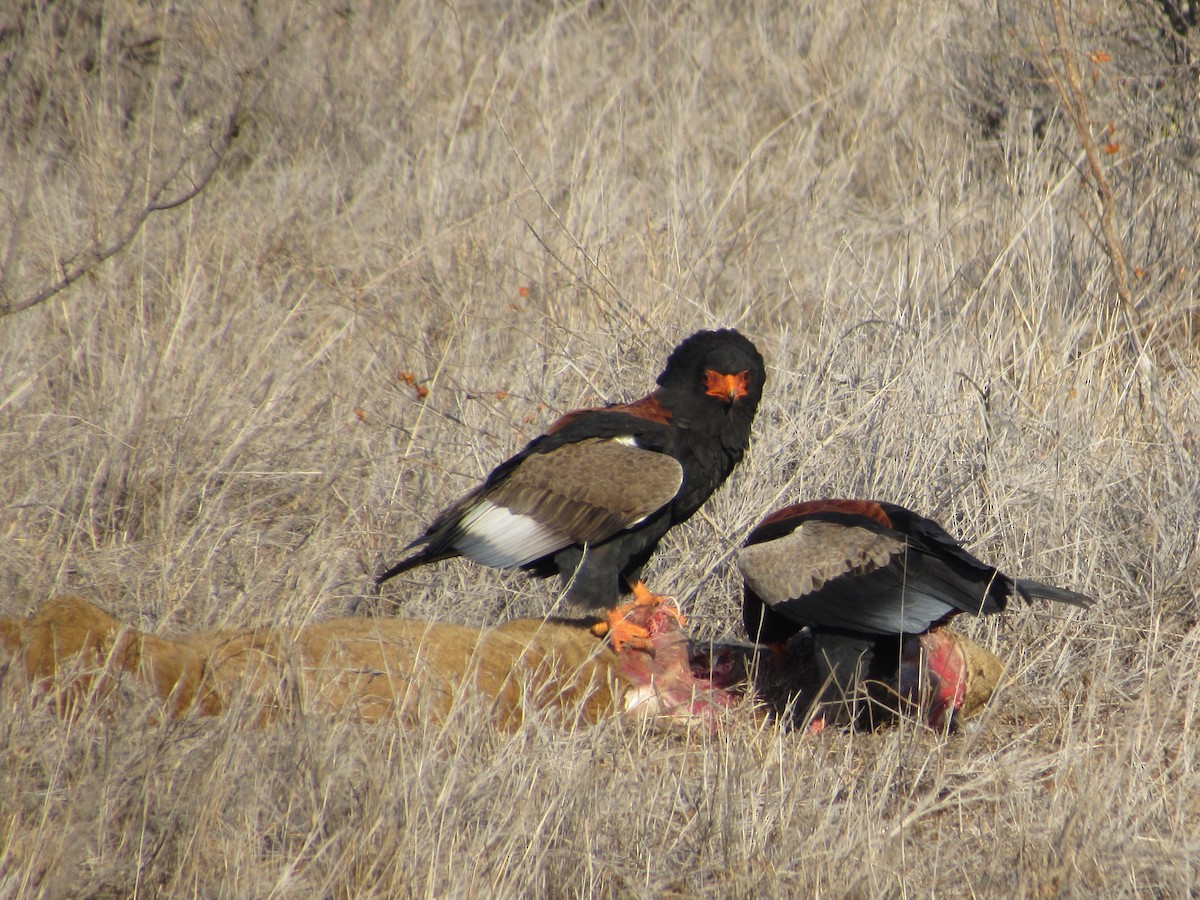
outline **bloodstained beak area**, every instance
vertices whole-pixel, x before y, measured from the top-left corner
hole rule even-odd
[[[745,370],[735,374],[726,374],[711,370],[705,370],[705,382],[706,394],[717,398],[731,404],[737,400],[747,395],[749,383],[749,371]]]

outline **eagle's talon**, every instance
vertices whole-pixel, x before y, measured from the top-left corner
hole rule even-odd
[[[601,623],[614,652],[619,654],[626,649],[644,650],[654,656],[654,651],[649,630],[625,618],[632,605],[626,605],[609,611],[607,622]]]

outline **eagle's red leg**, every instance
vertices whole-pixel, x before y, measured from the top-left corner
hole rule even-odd
[[[672,598],[654,594],[639,580],[632,585],[633,600],[609,610],[606,621],[600,621],[593,626],[593,632],[598,636],[607,635],[615,652],[621,652],[622,648],[627,646],[652,652],[649,629],[638,622],[648,622],[650,613],[660,608],[683,627],[687,621]]]

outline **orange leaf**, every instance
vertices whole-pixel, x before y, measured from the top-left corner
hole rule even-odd
[[[419,400],[424,400],[429,394],[429,389],[423,385],[417,384],[415,388],[416,395]]]
[[[501,390],[496,390],[494,395],[496,400],[503,400],[508,396],[507,391],[500,389]]]
[[[355,415],[358,419],[362,421],[366,421],[367,417],[366,411],[359,407],[355,407],[353,411]]]
[[[1110,62],[1111,58],[1110,54],[1102,51],[1093,51],[1089,56],[1093,63],[1097,63],[1097,64]]]
[[[414,385],[417,380],[415,373],[408,371],[397,372],[397,379],[402,382],[409,385]]]
[[[1109,155],[1117,154],[1120,150],[1120,145],[1116,142],[1110,142],[1105,144],[1104,148],[1104,152]]]
[[[525,285],[518,286],[518,292],[519,296],[523,298],[527,298],[530,294],[530,290],[529,286]]]

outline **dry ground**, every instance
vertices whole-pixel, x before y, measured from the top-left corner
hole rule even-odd
[[[644,394],[671,346],[698,326],[737,325],[769,359],[769,386],[747,462],[690,524],[669,536],[649,573],[654,586],[678,594],[700,634],[734,632],[740,614],[730,551],[761,515],[784,500],[840,494],[898,500],[937,517],[1003,568],[1093,593],[1094,610],[1019,609],[970,632],[1007,662],[1013,681],[978,727],[946,737],[907,727],[872,735],[747,732],[669,736],[619,722],[571,733],[535,722],[500,736],[469,706],[445,727],[408,731],[299,716],[260,732],[229,718],[155,726],[134,702],[67,721],[8,694],[0,718],[0,895],[351,896],[1185,895],[1200,886],[1200,633],[1197,629],[1200,340],[1196,303],[1200,207],[1194,23],[1147,0],[1074,2],[1067,19],[1138,307],[1122,314],[1080,145],[1049,73],[1055,33],[1048,9],[1009,2],[476,2],[257,4],[29,0],[0,21],[0,405],[0,612],[21,614],[55,592],[77,590],[152,633],[328,618],[373,595],[371,577],[437,510],[566,408]],[[477,624],[551,610],[554,586],[454,562],[411,573],[383,593],[406,614]]]

